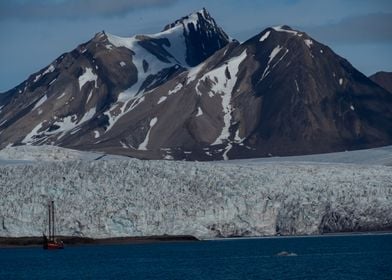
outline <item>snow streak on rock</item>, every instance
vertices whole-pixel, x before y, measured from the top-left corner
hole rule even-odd
[[[149,129],[145,138],[143,142],[139,145],[138,150],[147,150],[148,142],[149,144],[149,137],[151,130],[155,124],[156,124],[158,119],[156,117],[152,119],[151,120],[149,124]]]
[[[199,107],[198,106],[198,110],[196,116],[197,117],[198,117],[203,115],[203,112],[201,108]]]
[[[279,62],[285,57],[289,50],[287,49],[285,49],[285,53],[281,56],[277,62],[271,66],[271,64],[276,56],[278,55],[283,48],[278,45],[274,48],[269,56],[269,60],[265,69],[262,75],[261,80],[261,81],[266,77],[267,77],[270,72],[271,71],[272,71]]]
[[[175,88],[171,90],[169,90],[168,94],[170,97],[170,95],[175,93],[179,91],[184,86],[180,83],[178,84],[177,84]]]
[[[284,32],[289,33],[294,35],[298,35],[300,33],[298,32],[290,29],[286,29],[282,27],[284,26],[274,26],[276,27],[272,27],[275,31],[280,32]]]
[[[34,137],[43,126],[43,123],[40,123],[34,127],[30,133],[25,136],[25,138],[20,142],[26,144],[31,144],[35,142],[37,140]]]
[[[231,96],[234,87],[237,81],[237,73],[239,69],[239,66],[244,59],[246,58],[247,54],[245,49],[239,56],[235,57],[230,60],[225,64],[218,68],[211,71],[206,74],[200,79],[201,81],[209,79],[212,84],[212,86],[209,94],[211,98],[215,94],[219,94],[222,100],[222,108],[224,115],[224,125],[222,129],[221,134],[217,138],[212,145],[219,144],[223,142],[223,140],[228,139],[230,135],[229,130],[230,125],[231,115],[232,108],[230,104]],[[226,74],[227,70],[229,74],[230,72],[229,78]]]
[[[262,42],[267,39],[270,34],[270,31],[267,31],[260,39],[259,41]]]
[[[158,104],[162,103],[163,102],[167,99],[167,96],[164,96],[160,97],[160,98],[157,103]]]
[[[311,48],[311,47],[313,43],[313,41],[309,39],[306,39],[304,40],[305,44],[309,47],[307,48]]]
[[[91,68],[87,67],[86,69],[85,67],[85,71],[79,78],[79,85],[80,91],[84,85],[88,82],[94,82],[95,88],[97,88],[97,81],[98,77],[94,74]]]
[[[47,99],[47,95],[44,95],[35,105],[33,108],[33,110],[41,106]]]

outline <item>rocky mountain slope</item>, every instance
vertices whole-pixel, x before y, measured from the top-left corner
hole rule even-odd
[[[208,160],[320,153],[373,147],[392,144],[392,95],[363,75],[331,50],[302,32],[283,26],[269,28],[242,43],[230,39],[204,9],[166,26],[161,33],[123,38],[102,32],[70,53],[62,55],[48,67],[33,75],[25,82],[0,97],[0,147],[22,144],[50,144],[84,150],[95,150],[147,159],[171,159]]]
[[[388,72],[380,71],[370,76],[369,78],[376,83],[381,86],[385,89],[392,93],[392,72]]]

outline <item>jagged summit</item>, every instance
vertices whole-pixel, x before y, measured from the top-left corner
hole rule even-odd
[[[165,26],[164,33],[174,28],[182,28],[187,47],[187,58],[186,60],[189,65],[194,66],[213,54],[216,50],[222,48],[230,42],[229,36],[225,33],[221,27],[219,27],[208,11],[204,8],[201,10],[193,13]]]
[[[163,30],[164,31],[179,25],[185,25],[192,24],[196,26],[202,22],[202,21],[207,22],[211,25],[213,26],[217,26],[216,22],[215,21],[211,16],[209,12],[204,8],[200,10],[192,13],[188,15],[176,20],[172,23],[166,25]]]
[[[264,38],[260,41],[263,41],[273,34],[280,35],[280,39],[292,37],[298,39],[302,38],[303,39],[312,39],[309,35],[302,31],[294,29],[287,25],[280,25],[278,26],[273,26],[265,28],[264,30],[257,35],[252,38],[259,36],[258,37]]]
[[[279,25],[275,26],[272,26],[271,28],[277,31],[282,30],[291,31],[295,31],[300,32],[296,30],[295,30],[291,27],[287,25]]]

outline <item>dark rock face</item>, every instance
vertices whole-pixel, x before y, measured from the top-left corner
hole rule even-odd
[[[381,71],[374,74],[369,77],[372,81],[376,83],[385,89],[392,93],[392,72],[387,72]]]
[[[350,63],[304,33],[285,26],[269,28],[241,44],[236,41],[229,42],[227,35],[218,27],[207,11],[204,9],[165,27],[163,32],[154,35],[123,38],[100,32],[90,41],[71,52],[61,56],[48,67],[33,75],[19,86],[0,96],[0,148],[12,144],[51,144],[84,150],[97,150],[147,159],[209,160],[318,153],[375,147],[392,143],[392,95],[352,67]]]
[[[229,38],[225,32],[219,27],[205,8],[200,11],[180,19],[171,24],[167,25],[164,29],[164,31],[168,30],[176,26],[181,25],[184,27],[184,36],[187,48],[186,61],[190,66],[196,66],[214,53],[229,43]]]

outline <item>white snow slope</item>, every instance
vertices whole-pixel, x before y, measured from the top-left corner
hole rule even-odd
[[[47,145],[37,146],[23,145],[25,146],[21,146],[9,147],[0,150],[0,165],[7,164],[35,163],[45,161],[51,162],[52,161],[72,161],[79,160],[90,161],[100,159],[110,160],[117,159],[128,159],[124,156],[110,155],[98,152],[87,152],[75,150],[54,146]]]
[[[276,157],[260,158],[247,159],[231,160],[223,162],[227,164],[256,165],[267,163],[278,163],[282,164],[289,163],[287,164],[300,163],[298,162],[311,164],[315,162],[318,163],[343,163],[367,165],[381,165],[392,166],[392,146],[385,146],[383,147],[351,151],[309,155],[299,156]]]
[[[252,166],[170,161],[144,161],[132,159],[128,160],[92,161],[87,160],[43,162],[27,165],[0,165],[0,236],[40,236],[46,224],[46,205],[51,199],[56,203],[58,233],[64,235],[103,237],[189,234],[202,238],[222,236],[259,236],[281,234],[317,234],[323,232],[332,232],[362,230],[383,230],[392,228],[392,167],[342,164],[290,164],[268,163]]]

